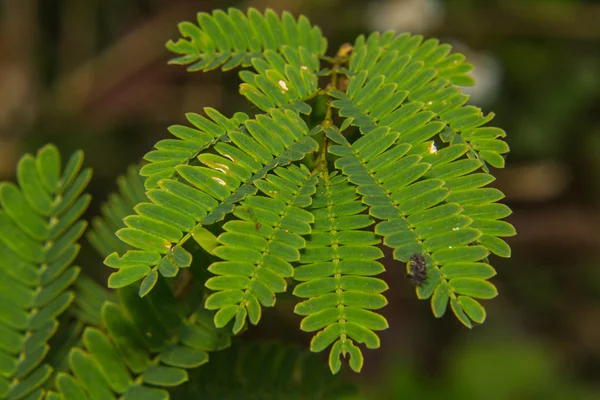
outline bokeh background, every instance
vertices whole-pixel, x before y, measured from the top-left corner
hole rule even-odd
[[[195,19],[195,12],[231,6],[282,9],[307,15],[328,36],[330,55],[345,41],[352,42],[357,34],[391,29],[438,37],[464,53],[475,66],[476,86],[467,89],[472,103],[497,114],[493,124],[506,130],[511,149],[505,170],[495,171],[498,186],[507,196],[505,201],[515,212],[509,219],[520,234],[508,240],[514,250],[511,260],[494,259],[500,296],[487,304],[487,323],[470,331],[460,325],[450,313],[440,320],[433,319],[428,302],[417,300],[400,264],[387,263],[390,305],[382,311],[392,326],[381,334],[382,350],[367,351],[363,375],[347,374],[370,399],[600,399],[600,1],[566,0],[260,0],[249,1],[157,0],[1,0],[0,5],[0,180],[13,179],[17,158],[47,142],[54,142],[65,155],[78,148],[85,150],[87,164],[95,169],[91,189],[94,199],[89,215],[95,215],[118,175],[148,152],[156,141],[168,136],[167,125],[184,122],[184,113],[212,106],[231,116],[236,110],[252,111],[238,92],[237,72],[186,73],[182,68],[168,65],[164,42],[177,36],[176,22]],[[292,303],[281,302],[279,309],[267,311],[263,323],[246,334],[263,339],[281,337],[307,345],[310,337],[297,330],[298,318],[289,315]],[[106,273],[98,256],[88,249],[78,261],[91,276],[105,283]]]

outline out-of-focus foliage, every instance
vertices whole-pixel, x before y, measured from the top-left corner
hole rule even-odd
[[[0,182],[0,399],[18,399],[28,395],[34,398],[43,394],[42,388],[54,369],[43,361],[50,348],[49,343],[57,330],[59,317],[71,304],[75,296],[69,288],[79,275],[80,268],[72,264],[81,248],[77,241],[87,227],[87,222],[80,219],[91,199],[89,194],[82,194],[90,180],[92,172],[89,168],[81,170],[84,154],[80,151],[75,153],[64,163],[56,146],[48,145],[39,150],[35,156],[28,154],[21,158],[17,168],[18,185],[7,182]]]
[[[392,362],[384,380],[394,383],[379,388],[373,387],[365,392],[373,398],[382,399],[417,398],[437,400],[482,399],[498,400],[513,399],[538,399],[559,400],[569,398],[584,400],[591,400],[597,398],[599,392],[590,384],[580,384],[569,367],[560,361],[553,350],[547,343],[534,342],[529,339],[517,339],[501,340],[491,338],[485,341],[479,339],[470,343],[461,343],[456,346],[443,358],[443,373],[434,375],[414,367],[418,364],[419,359],[404,359],[399,362]]]

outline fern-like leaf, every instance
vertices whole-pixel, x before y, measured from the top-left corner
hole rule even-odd
[[[52,368],[43,362],[49,347],[47,343],[56,331],[58,324],[56,318],[72,303],[74,295],[67,289],[79,274],[79,268],[71,264],[81,248],[75,243],[85,230],[87,223],[79,219],[89,204],[90,195],[82,195],[91,177],[91,169],[80,171],[84,156],[80,150],[69,159],[62,171],[60,155],[55,146],[47,145],[38,151],[37,156],[25,155],[20,161],[17,168],[17,178],[19,185],[3,182],[0,186],[0,399],[39,398],[42,394],[41,387],[51,374]]]
[[[495,167],[504,167],[502,154],[508,152],[503,130],[484,126],[494,115],[483,116],[479,108],[464,105],[469,98],[451,83],[468,84],[463,75],[471,69],[462,56],[448,55],[449,47],[431,39],[421,44],[422,38],[405,34],[394,38],[391,33],[380,36],[373,33],[366,42],[359,38],[349,64],[347,93],[332,90],[331,95],[337,98],[333,103],[347,119],[341,129],[354,124],[364,136],[351,144],[335,129],[328,130],[328,136],[339,145],[332,148],[332,153],[342,157],[335,163],[356,183],[373,216],[385,221],[377,225],[376,232],[384,236],[384,243],[395,249],[394,258],[405,262],[416,253],[424,253],[429,269],[427,282],[416,290],[420,298],[432,298],[432,310],[437,317],[444,314],[448,301],[460,321],[471,328],[473,322],[482,323],[486,312],[474,298],[490,298],[496,295],[496,288],[486,280],[496,272],[484,261],[489,251],[504,257],[510,256],[510,248],[500,237],[515,235],[514,227],[500,219],[510,214],[509,208],[496,202],[504,197],[497,189],[484,187],[495,179],[489,174],[487,163]],[[443,264],[459,264],[450,268],[443,268]],[[461,267],[461,272],[454,276],[455,269]]]
[[[283,292],[288,288],[285,278],[290,278],[294,271],[290,262],[298,261],[300,257],[299,249],[305,246],[305,241],[301,236],[309,233],[313,216],[303,209],[310,205],[312,195],[315,191],[316,179],[303,164],[299,167],[292,165],[288,167],[278,167],[264,179],[255,182],[255,186],[266,196],[256,195],[249,196],[235,209],[234,214],[239,220],[227,222],[222,228],[226,231],[217,238],[220,245],[213,250],[213,254],[224,260],[212,264],[208,269],[218,276],[208,279],[205,287],[217,291],[206,300],[206,308],[219,310],[215,316],[216,327],[222,327],[235,317],[233,332],[238,333],[244,327],[247,316],[255,326],[261,318],[261,306],[273,306],[275,302],[275,294]]]
[[[349,69],[350,80],[346,94],[335,91],[331,94],[339,98],[333,105],[340,108],[340,115],[347,117],[365,133],[382,125],[408,136],[408,142],[418,139],[423,142],[440,132],[440,139],[451,144],[465,143],[469,145],[469,157],[482,160],[483,168],[487,173],[486,162],[497,169],[504,166],[503,154],[509,151],[507,144],[498,138],[507,136],[500,128],[482,127],[494,117],[493,113],[484,116],[479,108],[464,104],[469,100],[454,84],[467,85],[473,82],[467,74],[473,66],[464,62],[464,55],[456,53],[449,55],[450,45],[438,45],[437,39],[430,39],[421,44],[423,37],[406,34],[395,37],[389,32],[380,37],[377,33],[372,34],[365,43],[362,37],[357,40],[354,54],[350,58]]]
[[[158,181],[159,188],[148,190],[147,195],[152,202],[138,204],[135,208],[138,215],[128,217],[124,220],[128,227],[116,232],[120,239],[137,249],[128,252],[120,259],[115,252],[105,260],[106,265],[121,270],[112,275],[109,281],[111,287],[124,287],[157,271],[167,277],[176,276],[180,268],[186,268],[191,264],[192,256],[181,246],[203,226],[215,223],[233,211],[235,204],[257,191],[252,183],[276,167],[287,164],[317,150],[319,145],[310,137],[312,133],[297,113],[291,110],[272,109],[268,115],[260,115],[244,122],[248,132],[234,131],[227,135],[227,139],[219,142],[213,148],[218,154],[202,153],[196,159],[205,166],[194,166],[184,163],[175,167],[178,176],[170,179],[165,178]]]
[[[447,79],[451,84],[463,86],[470,86],[474,84],[473,78],[467,74],[474,68],[472,64],[465,62],[465,56],[459,53],[450,54],[451,46],[447,44],[439,44],[438,40],[433,38],[423,41],[423,36],[406,33],[396,36],[395,31],[388,31],[382,34],[375,32],[365,39],[364,35],[358,36],[353,47],[353,54],[350,59],[349,70],[355,73],[365,70],[369,71],[370,78],[374,78],[380,74],[399,82],[414,76],[418,82],[436,77],[438,79]]]
[[[330,147],[331,152],[341,157],[336,162],[336,166],[349,176],[350,181],[356,183],[365,203],[370,206],[369,214],[382,221],[375,227],[375,232],[384,237],[384,243],[394,249],[394,258],[406,262],[415,254],[424,254],[428,268],[428,278],[422,286],[417,288],[419,298],[432,298],[432,309],[436,317],[443,316],[449,300],[458,318],[470,328],[471,322],[465,317],[458,295],[471,296],[466,307],[470,307],[469,316],[474,322],[482,323],[485,315],[480,305],[473,298],[493,298],[497,294],[495,287],[486,280],[496,274],[494,269],[481,261],[486,258],[489,252],[487,248],[477,243],[483,232],[470,227],[474,220],[463,213],[462,199],[470,197],[473,203],[488,204],[498,199],[500,192],[495,189],[478,189],[492,180],[488,174],[482,173],[467,175],[481,165],[479,161],[467,159],[451,162],[467,151],[467,145],[453,145],[427,157],[417,154],[409,154],[412,145],[405,143],[394,144],[403,137],[386,129],[377,128],[351,145],[337,129],[328,129],[327,134],[337,145]],[[452,191],[456,181],[466,183],[464,189]],[[450,271],[460,270],[460,275],[453,275]]]
[[[231,326],[234,333],[240,332],[248,322],[258,324],[263,307],[275,305],[275,294],[285,291],[289,277],[300,282],[293,292],[304,300],[295,309],[303,317],[302,330],[317,331],[310,348],[315,352],[330,347],[330,368],[335,374],[341,368],[341,357],[350,356],[349,365],[357,372],[362,366],[361,343],[372,349],[380,346],[376,331],[388,327],[385,319],[374,311],[384,306],[386,284],[375,276],[381,272],[379,241],[393,249],[394,259],[407,263],[407,272],[412,273],[409,260],[424,259],[426,269],[423,280],[413,279],[419,299],[430,299],[434,316],[442,317],[449,304],[457,318],[468,327],[485,320],[485,310],[478,300],[495,297],[498,291],[488,280],[496,274],[486,259],[490,252],[508,258],[511,250],[502,238],[515,234],[513,226],[500,220],[510,214],[509,208],[497,202],[504,194],[488,186],[494,179],[487,166],[502,167],[508,147],[501,129],[484,126],[494,117],[469,104],[457,85],[471,85],[470,66],[446,44],[407,34],[397,36],[392,32],[357,38],[350,58],[346,45],[334,58],[322,57],[325,48],[320,32],[301,17],[297,23],[286,13],[280,21],[271,10],[262,15],[251,8],[247,17],[238,11],[199,14],[199,27],[188,23],[179,26],[186,39],[167,45],[182,56],[175,61],[196,70],[253,66],[254,72],[242,69],[240,92],[263,113],[252,118],[240,112],[229,119],[213,109],[205,108],[206,117],[195,114],[186,115],[193,127],[175,126],[169,130],[177,139],[162,140],[145,158],[150,163],[142,168],[148,200],[134,206],[136,214],[125,217],[117,235],[127,246],[106,257],[105,264],[118,270],[109,278],[109,287],[121,288],[143,279],[138,294],[146,297],[163,277],[173,277],[194,261],[193,275],[211,290],[204,307],[217,311],[213,320],[217,327]],[[329,97],[323,122],[311,131],[299,115],[312,113],[307,102],[321,93]],[[323,134],[319,157],[311,164],[303,159],[320,148],[311,136]],[[332,75],[331,85],[320,92],[317,76]],[[334,125],[334,107],[345,120],[340,128]],[[321,70],[319,61],[332,61],[333,68]],[[209,261],[191,258],[196,249]],[[348,75],[347,85],[337,80],[339,74]],[[207,264],[214,277],[205,277]],[[342,174],[330,170],[331,162]],[[302,165],[313,164],[313,172]]]
[[[73,348],[68,357],[69,371],[58,373],[55,383],[56,392],[49,394],[47,398],[71,400],[88,399],[159,399],[169,399],[167,388],[179,385],[188,380],[187,369],[196,368],[208,361],[208,351],[220,350],[229,346],[229,336],[215,330],[210,313],[202,310],[184,319],[177,310],[176,300],[167,284],[159,281],[154,292],[142,299],[133,288],[124,288],[119,291],[120,304],[106,302],[102,309],[101,329],[91,326],[87,327],[82,336],[83,348]]]
[[[171,41],[167,42],[167,48],[179,56],[170,62],[174,64],[189,65],[188,71],[207,71],[218,68],[229,70],[239,66],[248,67],[258,60],[268,58],[275,52],[284,53],[290,49],[302,48],[317,56],[324,54],[328,44],[318,27],[311,26],[307,18],[302,16],[296,20],[290,13],[284,12],[280,18],[275,12],[269,9],[263,14],[252,8],[248,10],[247,15],[231,7],[226,14],[223,10],[215,10],[212,15],[202,12],[197,15],[198,25],[188,22],[179,23],[179,29],[183,37],[176,42]]]
[[[374,220],[366,214],[359,214],[367,208],[357,199],[355,186],[347,182],[347,178],[333,174],[321,176],[311,209],[314,219],[313,227],[300,261],[302,265],[296,268],[294,278],[301,283],[295,287],[294,295],[307,299],[296,306],[295,312],[306,317],[302,320],[301,329],[305,331],[319,331],[311,342],[311,351],[319,352],[332,345],[329,358],[330,369],[335,375],[341,367],[340,356],[349,355],[349,364],[357,373],[361,370],[363,362],[362,352],[354,343],[361,343],[372,349],[379,348],[380,342],[374,331],[388,328],[386,319],[372,311],[384,307],[388,301],[380,294],[389,288],[385,282],[372,276],[384,272],[383,266],[375,260],[383,257],[382,251],[374,246],[381,241],[374,233],[360,230],[373,224]]]
[[[220,220],[233,211],[235,204],[257,191],[252,182],[262,178],[275,167],[299,160],[318,149],[317,144],[310,136],[317,131],[310,131],[298,114],[311,112],[310,106],[305,102],[318,94],[318,54],[302,46],[295,48],[284,46],[275,48],[264,42],[264,58],[254,58],[252,64],[256,72],[240,71],[240,77],[244,82],[240,87],[240,92],[265,113],[250,119],[241,112],[228,119],[214,109],[206,108],[205,113],[210,119],[194,114],[186,115],[194,127],[172,126],[170,132],[181,140],[168,139],[157,143],[156,149],[145,156],[150,163],[141,169],[140,174],[146,177],[147,196],[153,203],[141,203],[135,207],[136,214],[125,218],[126,227],[117,232],[117,237],[135,249],[120,257],[115,253],[106,258],[105,265],[120,269],[109,278],[109,286],[116,288],[126,286],[143,278],[141,295],[151,289],[157,272],[166,277],[176,276],[181,268],[189,268],[193,257],[182,247],[195,233]],[[275,27],[277,19],[273,20],[274,13],[267,12],[264,20],[256,10],[249,10],[250,26],[264,33]],[[200,14],[200,23],[210,34],[212,39],[220,41],[214,24],[224,13],[216,12],[214,19],[206,14]],[[302,17],[298,24],[298,29],[304,30],[307,24]],[[233,18],[241,19],[239,11],[229,10]],[[202,31],[196,31],[196,37],[203,37]],[[261,24],[266,21],[270,25],[264,28]]]

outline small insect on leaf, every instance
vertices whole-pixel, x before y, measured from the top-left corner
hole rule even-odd
[[[406,275],[410,280],[413,285],[421,287],[424,282],[427,278],[427,264],[423,254],[416,253],[411,256],[409,260],[408,266],[410,273]]]

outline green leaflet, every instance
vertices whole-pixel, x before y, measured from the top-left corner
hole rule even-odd
[[[222,327],[235,318],[232,332],[237,333],[245,326],[246,316],[254,326],[259,322],[261,315],[261,305],[269,307],[275,305],[275,294],[286,291],[287,283],[285,279],[293,276],[293,266],[289,263],[300,260],[299,249],[305,248],[305,240],[300,236],[310,232],[310,225],[313,221],[313,215],[303,209],[310,205],[317,180],[304,165],[298,166],[278,167],[263,179],[255,182],[255,186],[268,197],[255,195],[249,196],[235,209],[234,214],[241,221],[229,221],[222,226],[225,232],[217,238],[220,245],[213,250],[213,254],[224,260],[212,264],[208,270],[218,275],[207,280],[205,287],[217,291],[206,299],[206,308],[219,310],[215,315],[215,326]]]
[[[293,294],[305,300],[296,305],[295,312],[306,317],[301,322],[301,329],[309,332],[318,331],[311,342],[311,350],[318,353],[333,344],[330,353],[330,369],[335,375],[341,367],[340,357],[349,356],[349,364],[354,371],[359,372],[363,363],[362,352],[353,343],[363,343],[370,349],[379,348],[379,339],[373,331],[387,329],[387,320],[373,311],[385,306],[388,302],[380,293],[388,289],[385,281],[371,277],[384,271],[383,265],[375,261],[383,256],[383,252],[374,246],[381,240],[371,233],[358,230],[372,225],[374,221],[367,216],[357,215],[363,208],[355,193],[356,187],[348,183],[345,177],[333,174],[321,176],[311,208],[314,220],[311,234],[307,238],[307,244],[300,257],[301,266],[297,267],[294,276],[295,280],[302,282],[295,287]]]
[[[495,286],[485,280],[495,275],[494,269],[481,261],[487,257],[491,249],[484,247],[486,238],[502,235],[507,236],[514,234],[514,228],[509,224],[498,220],[509,212],[506,207],[494,202],[503,196],[495,189],[482,189],[478,187],[491,181],[488,174],[479,173],[486,179],[477,178],[473,168],[481,165],[477,159],[459,159],[468,150],[465,144],[452,145],[436,152],[414,153],[410,144],[402,142],[402,136],[380,127],[371,131],[352,144],[336,129],[326,129],[327,135],[335,144],[329,147],[330,152],[339,157],[334,164],[356,185],[364,203],[369,206],[369,214],[381,220],[375,227],[375,233],[383,237],[384,244],[394,249],[394,258],[406,263],[413,254],[424,254],[427,265],[427,278],[421,287],[417,287],[417,296],[422,299],[431,298],[432,311],[436,317],[442,317],[450,300],[454,312],[461,322],[470,327],[471,323],[463,312],[462,303],[467,304],[475,317],[474,321],[483,320],[482,311],[469,300],[457,301],[457,295],[488,299],[496,296]],[[446,179],[453,180],[463,179],[462,188],[451,191],[446,184]],[[475,177],[471,182],[467,181],[470,177]]]
[[[190,267],[192,256],[182,246],[199,228],[219,221],[234,210],[235,204],[256,193],[257,188],[253,183],[262,178],[270,171],[279,166],[288,164],[318,149],[318,145],[309,135],[308,127],[294,110],[274,109],[268,113],[243,122],[247,133],[234,129],[212,148],[219,154],[200,154],[195,158],[204,166],[188,165],[187,159],[181,164],[169,164],[168,173],[163,179],[161,171],[146,179],[146,187],[152,187],[154,181],[158,186],[145,193],[151,202],[138,203],[135,207],[138,216],[127,217],[124,221],[127,227],[117,232],[118,238],[133,248],[142,250],[153,257],[127,262],[131,249],[120,258],[113,252],[104,262],[110,267],[120,269],[109,278],[109,286],[116,288],[126,286],[149,276],[142,284],[141,295],[147,294],[156,278],[155,270],[165,277],[176,276],[180,268]],[[139,173],[146,174],[144,168],[162,163],[161,162],[146,165]],[[179,177],[170,177],[174,167]],[[105,237],[111,236],[106,232]]]
[[[27,154],[21,158],[17,168],[17,178],[19,186],[6,182],[0,183],[0,303],[0,374],[7,380],[5,386],[0,382],[0,398],[16,399],[27,396],[38,398],[42,393],[40,388],[51,374],[52,368],[43,363],[49,348],[47,343],[57,330],[57,317],[73,302],[73,293],[68,290],[77,277],[80,269],[71,264],[80,250],[77,241],[88,225],[79,219],[90,202],[90,195],[81,195],[91,178],[91,169],[81,170],[83,155],[81,151],[75,152],[63,167],[60,154],[54,145],[45,145],[35,156]]]
[[[304,16],[296,19],[286,12],[279,16],[272,10],[267,9],[264,15],[252,8],[248,9],[247,16],[237,9],[229,8],[226,13],[221,10],[216,10],[212,14],[198,13],[198,25],[187,22],[180,23],[179,27],[182,37],[175,42],[171,41],[167,43],[166,48],[179,56],[170,61],[174,64],[188,65],[188,71],[207,71],[218,68],[228,70],[238,67],[248,67],[257,61],[263,61],[275,57],[274,54],[284,54],[291,49],[301,48],[310,55],[316,57],[324,54],[327,47],[327,41],[322,35],[320,28],[312,26]],[[315,72],[318,68],[318,61],[303,64]]]

